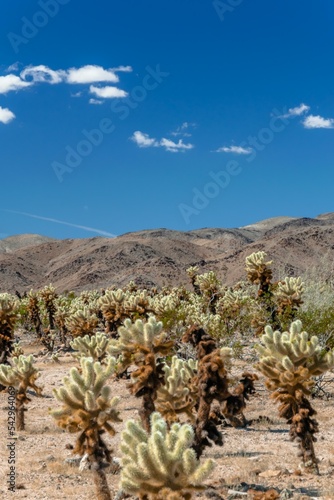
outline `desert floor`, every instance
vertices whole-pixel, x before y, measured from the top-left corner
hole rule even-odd
[[[272,488],[276,489],[282,499],[334,499],[334,456],[333,399],[313,399],[312,403],[316,410],[320,429],[315,447],[319,463],[320,476],[304,472],[298,457],[296,445],[290,441],[288,425],[277,417],[277,408],[269,398],[261,377],[256,384],[257,393],[250,397],[245,413],[247,419],[255,421],[244,429],[223,427],[224,446],[207,448],[203,458],[210,457],[216,460],[217,466],[207,483],[206,491],[195,494],[196,498],[228,499],[237,498],[275,498],[260,493]],[[61,498],[83,500],[95,498],[95,490],[89,469],[80,473],[77,464],[72,465],[64,461],[74,457],[66,446],[75,443],[75,437],[58,428],[48,413],[48,409],[59,407],[51,391],[61,384],[63,378],[76,363],[68,352],[60,358],[60,363],[54,363],[42,353],[40,347],[25,337],[22,343],[26,354],[36,353],[36,366],[42,371],[37,383],[44,386],[43,397],[37,397],[31,392],[31,401],[25,414],[26,430],[17,433],[16,446],[16,489],[15,494],[7,490],[6,475],[9,471],[7,442],[7,407],[8,393],[0,392],[0,424],[1,428],[0,445],[0,499],[22,498],[45,500]],[[114,395],[121,395],[120,411],[123,422],[115,426],[117,433],[115,437],[107,439],[114,456],[119,458],[119,436],[126,420],[137,417],[137,412],[140,402],[128,393],[125,380],[111,380]],[[113,497],[117,495],[120,476],[118,466],[114,465],[105,470]],[[232,373],[237,376],[245,369],[252,369],[251,365],[244,361],[238,361]],[[328,385],[327,390],[334,392],[334,386]],[[258,490],[258,496],[248,490]]]

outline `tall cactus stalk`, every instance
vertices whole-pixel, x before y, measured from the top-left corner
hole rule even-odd
[[[302,331],[302,323],[298,320],[291,324],[289,332],[274,331],[269,325],[265,329],[265,334],[261,337],[262,345],[257,346],[261,357],[256,367],[267,377],[266,386],[272,392],[271,396],[275,401],[280,403],[279,412],[280,416],[286,419],[290,426],[290,439],[298,441],[300,452],[304,465],[318,473],[318,462],[315,455],[314,444],[316,438],[314,434],[318,432],[318,423],[313,417],[316,412],[307,398],[310,394],[314,383],[314,377],[322,374],[334,366],[334,350],[326,352],[322,349],[316,336],[309,337],[307,332]]]
[[[152,316],[145,322],[139,319],[132,323],[130,319],[126,319],[123,326],[119,327],[118,331],[119,337],[117,340],[111,340],[108,348],[108,352],[113,355],[120,355],[122,369],[125,370],[134,363],[138,368],[131,374],[132,381],[129,385],[130,391],[137,397],[143,397],[143,405],[139,412],[144,426],[148,432],[150,428],[150,416],[155,410],[155,401],[158,389],[164,381],[163,365],[158,356],[165,356],[169,354],[175,342],[168,340],[167,334],[163,329],[163,323],[158,321]]]
[[[41,395],[42,389],[34,383],[39,376],[39,372],[33,365],[33,356],[31,355],[27,357],[21,355],[18,357],[12,357],[13,366],[5,365],[0,365],[0,383],[8,387],[14,387],[16,390],[16,408],[17,430],[24,430],[25,426],[24,413],[26,410],[24,405],[31,400],[27,395],[27,390],[30,386],[34,390],[38,396]]]
[[[122,421],[116,408],[120,399],[116,397],[112,398],[112,388],[105,383],[115,371],[116,359],[110,356],[107,365],[102,365],[98,362],[94,363],[93,359],[83,357],[80,361],[82,374],[74,366],[70,371],[70,376],[64,378],[64,386],[53,391],[56,397],[64,406],[58,410],[51,410],[50,414],[55,418],[57,425],[71,433],[80,432],[73,453],[87,456],[92,469],[98,500],[111,500],[111,495],[103,468],[103,459],[110,463],[111,457],[110,452],[102,438],[102,434],[106,431],[112,436],[116,433],[111,423]]]

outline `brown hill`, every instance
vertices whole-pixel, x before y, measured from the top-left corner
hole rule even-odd
[[[169,284],[175,285],[188,283],[186,268],[192,265],[198,265],[201,271],[215,270],[220,278],[229,285],[245,277],[244,267],[245,257],[255,251],[263,250],[267,252],[270,259],[274,260],[274,268],[282,275],[298,275],[318,264],[325,253],[331,263],[334,256],[334,213],[320,215],[314,219],[308,218],[276,217],[243,227],[233,229],[207,228],[185,232],[164,229],[148,230],[125,234],[112,239],[99,237],[84,239],[57,240],[37,235],[25,235],[13,236],[0,241],[0,292],[23,292],[52,283],[60,293],[65,290],[78,290],[106,287],[113,285],[123,286],[132,280],[143,286],[161,286]]]

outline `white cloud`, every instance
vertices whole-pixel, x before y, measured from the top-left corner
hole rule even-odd
[[[318,115],[309,115],[303,120],[302,124],[303,124],[305,128],[309,129],[320,128],[325,128],[330,129],[334,128],[334,119],[332,118],[324,118]]]
[[[92,98],[90,100],[89,98],[89,103],[95,105],[100,105],[104,103],[104,101]]]
[[[21,78],[25,80],[30,77],[33,83],[39,82],[53,84],[57,84],[63,81],[65,77],[65,71],[61,70],[55,71],[44,65],[40,65],[36,66],[29,66],[24,69],[20,74]]]
[[[140,131],[136,131],[130,139],[137,144],[140,148],[155,147],[162,147],[171,152],[182,152],[191,149],[195,146],[191,144],[186,144],[180,139],[177,144],[173,141],[166,138],[163,138],[159,141],[154,138],[149,137],[149,135]]]
[[[160,142],[160,146],[165,147],[166,150],[172,152],[183,152],[186,150],[193,149],[195,145],[189,144],[184,144],[181,138],[177,143],[165,138],[162,138]]]
[[[303,103],[302,103],[298,106],[293,108],[289,108],[288,113],[284,117],[299,116],[309,111],[311,107]]]
[[[15,119],[15,114],[12,112],[7,108],[2,108],[0,105],[0,122],[6,124]]]
[[[231,145],[233,146],[225,147],[221,147],[214,151],[215,152],[221,153],[221,152],[238,154],[245,155],[251,154],[253,151],[253,149],[249,147],[245,148],[241,146],[237,146]]]
[[[0,76],[0,94],[5,94],[10,91],[13,91],[20,90],[29,86],[33,84],[32,83],[23,81],[19,76],[12,74],[11,74],[4,76]]]
[[[154,138],[150,138],[148,134],[143,133],[139,131],[135,131],[133,135],[130,139],[134,142],[140,147],[142,148],[147,147],[158,147],[159,143]]]
[[[99,87],[97,87],[93,85],[91,85],[89,89],[90,93],[94,94],[98,97],[103,98],[121,98],[125,97],[129,94],[123,90],[113,86]]]
[[[119,81],[119,77],[115,73],[115,69],[107,70],[100,66],[94,65],[87,65],[80,68],[70,68],[67,72],[67,82],[73,84],[84,84],[100,82],[109,82],[116,83]]]

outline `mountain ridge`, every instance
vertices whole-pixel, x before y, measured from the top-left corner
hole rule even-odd
[[[284,216],[267,219],[240,228],[203,228],[184,232],[163,228],[142,230],[137,232],[131,232],[112,238],[99,237],[61,240],[45,236],[28,234],[11,236],[0,241],[0,292],[25,292],[33,288],[38,289],[52,282],[59,293],[68,290],[80,291],[84,289],[103,288],[114,285],[123,286],[133,279],[139,286],[156,286],[190,284],[185,270],[192,265],[198,265],[201,272],[216,271],[219,278],[229,285],[245,278],[244,263],[246,256],[255,251],[266,251],[269,259],[274,261],[273,268],[287,275],[298,275],[319,264],[322,256],[326,255],[330,261],[334,261],[334,213],[330,212],[313,218]]]

